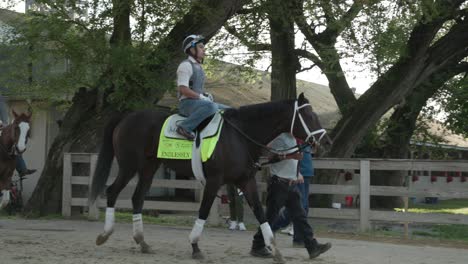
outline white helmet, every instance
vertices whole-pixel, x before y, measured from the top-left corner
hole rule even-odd
[[[182,47],[184,53],[189,53],[187,52],[191,47],[195,47],[197,43],[203,42],[202,43],[206,42],[205,41],[205,38],[201,35],[189,35],[184,39]]]

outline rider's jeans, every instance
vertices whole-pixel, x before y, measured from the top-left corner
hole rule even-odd
[[[188,131],[194,131],[197,126],[204,120],[209,117],[213,115],[220,109],[226,109],[230,107],[224,105],[208,101],[197,99],[184,99],[179,102],[179,113],[182,115],[188,117],[184,121],[179,124],[178,125]]]

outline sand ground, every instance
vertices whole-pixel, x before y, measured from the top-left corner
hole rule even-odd
[[[173,263],[251,263],[255,264],[273,263],[273,259],[260,259],[252,257],[248,254],[253,232],[230,231],[218,228],[206,228],[200,242],[200,247],[206,256],[205,260],[199,261],[191,259],[191,248],[187,238],[191,228],[183,227],[172,227],[153,225],[144,225],[146,242],[151,245],[154,253],[150,254],[142,254],[131,237],[132,231],[132,224],[117,224],[115,232],[106,244],[99,247],[95,245],[95,237],[103,229],[103,223],[95,222],[68,220],[12,220],[0,219],[0,264],[22,263],[59,264],[73,264],[77,263],[90,264]],[[322,242],[330,242],[334,245],[331,250],[314,260],[308,260],[306,250],[291,247],[291,238],[284,235],[278,235],[277,241],[283,255],[288,263],[345,264],[398,264],[402,263],[413,264],[468,264],[468,250],[457,248],[399,244],[321,237],[317,237]]]

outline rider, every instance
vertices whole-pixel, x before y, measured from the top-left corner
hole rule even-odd
[[[18,172],[20,177],[24,177],[25,176],[33,173],[37,171],[34,169],[28,169],[23,158],[21,154],[17,154],[19,155],[16,155],[16,169]],[[4,124],[8,124],[8,110],[6,102],[4,97],[0,95],[0,127],[4,126],[2,125]]]
[[[213,102],[212,95],[204,92],[205,73],[201,65],[205,56],[205,40],[203,36],[199,35],[190,35],[184,39],[182,49],[189,57],[181,62],[177,70],[177,79],[179,106],[179,113],[188,118],[178,124],[177,133],[190,140],[194,140],[195,136],[194,130],[205,119],[215,114],[218,110],[227,108],[227,106]]]

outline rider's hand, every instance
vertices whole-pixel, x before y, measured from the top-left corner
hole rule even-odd
[[[210,101],[211,102],[210,98],[202,94],[199,94],[199,99],[201,100]]]
[[[209,93],[203,93],[203,95],[209,98],[212,103],[214,100],[213,95]]]

